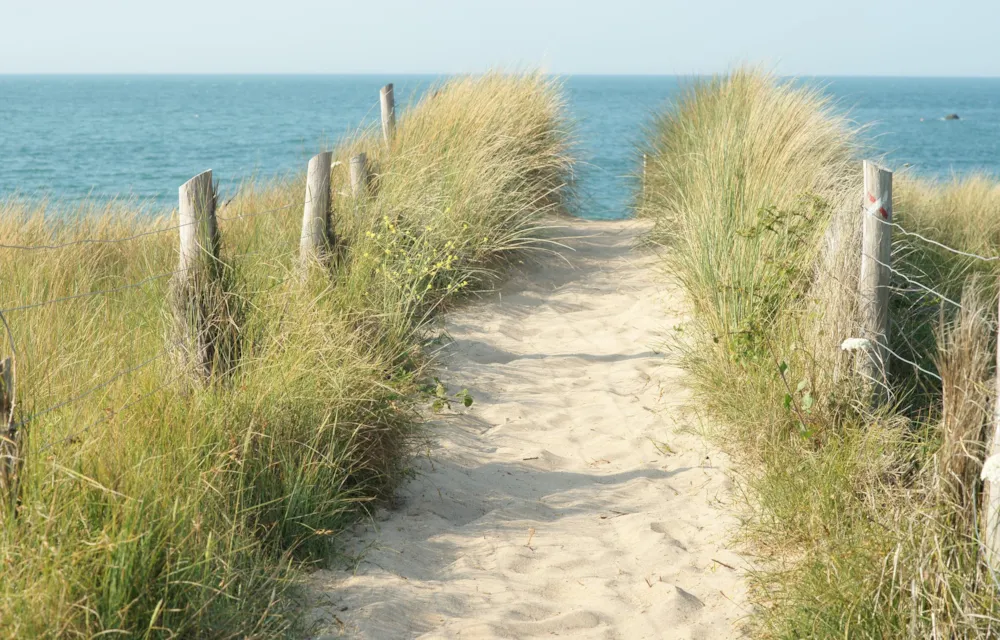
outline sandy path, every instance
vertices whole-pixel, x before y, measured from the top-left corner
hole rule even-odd
[[[467,386],[475,399],[473,407],[435,425],[430,453],[416,462],[420,475],[401,490],[399,508],[381,514],[378,522],[360,529],[356,545],[367,548],[355,572],[319,571],[311,581],[316,637],[409,638],[737,638],[745,592],[738,573],[717,561],[739,568],[741,559],[725,547],[734,520],[719,509],[730,491],[723,457],[696,436],[684,432],[682,373],[651,350],[682,317],[677,294],[664,286],[652,256],[632,247],[642,227],[636,222],[571,222],[566,234],[590,237],[572,242],[571,267],[555,261],[515,279],[492,299],[449,315],[445,327],[454,341],[444,352],[441,379],[454,391]]]

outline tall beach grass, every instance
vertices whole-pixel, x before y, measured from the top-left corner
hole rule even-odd
[[[861,149],[857,132],[822,92],[751,70],[739,70],[721,78],[695,83],[653,124],[647,139],[647,180],[637,211],[655,222],[653,239],[662,244],[669,273],[681,284],[696,313],[675,341],[680,359],[690,372],[697,404],[717,427],[711,433],[736,457],[745,518],[740,536],[752,558],[753,627],[758,636],[781,638],[995,637],[998,632],[997,582],[984,560],[979,533],[980,484],[978,479],[993,396],[996,312],[995,265],[959,255],[914,236],[895,234],[892,264],[915,280],[963,305],[961,310],[894,275],[890,346],[933,376],[895,358],[889,367],[891,403],[872,410],[865,384],[854,373],[854,353],[840,349],[843,340],[858,336],[857,295],[861,217]],[[996,183],[980,176],[942,184],[903,176],[894,187],[895,220],[914,233],[967,252],[999,255],[995,229],[1000,222]]]
[[[409,446],[418,430],[422,383],[428,372],[427,322],[463,294],[490,287],[508,262],[536,245],[545,217],[566,207],[571,161],[559,87],[539,75],[490,75],[451,80],[403,113],[388,149],[374,130],[363,132],[338,146],[332,174],[337,244],[334,259],[302,277],[296,270],[305,178],[249,183],[219,209],[226,288],[225,335],[239,347],[229,373],[208,384],[191,377],[167,348],[170,333],[169,274],[177,268],[176,235],[174,214],[150,220],[124,201],[53,214],[43,205],[12,200],[0,204],[0,297],[11,330],[6,353],[16,353],[17,422],[23,422],[19,489],[0,512],[0,637],[277,637],[293,627],[289,596],[303,562],[324,560],[336,551],[337,534],[391,492],[405,474]],[[374,177],[370,195],[351,197],[346,170],[350,156],[363,149],[371,159]]]

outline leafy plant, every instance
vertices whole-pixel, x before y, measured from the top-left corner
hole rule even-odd
[[[473,397],[466,388],[455,394],[450,395],[446,386],[441,382],[439,378],[434,377],[431,382],[423,384],[418,389],[429,399],[432,410],[436,413],[452,408],[452,404],[456,402],[460,403],[463,407],[468,408],[473,405]]]

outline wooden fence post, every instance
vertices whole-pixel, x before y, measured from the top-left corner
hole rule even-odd
[[[191,179],[179,187],[180,260],[179,270],[191,271],[202,264],[216,264],[219,256],[219,237],[216,216],[216,201],[211,170],[207,170]]]
[[[861,321],[863,337],[871,343],[866,356],[859,359],[862,374],[874,381],[876,389],[886,383],[885,375],[888,352],[890,279],[892,203],[892,173],[873,162],[863,161],[864,178],[863,229],[861,264],[859,283]]]
[[[206,170],[179,187],[180,258],[178,272],[174,275],[173,290],[175,319],[183,359],[205,377],[211,376],[214,366],[213,324],[211,308],[216,302],[213,289],[220,280],[222,267],[219,257],[220,243],[216,215],[216,197],[211,170]]]
[[[18,491],[18,481],[22,461],[21,450],[22,435],[14,421],[15,390],[14,385],[14,360],[9,357],[0,362],[0,504],[7,508],[16,507]],[[4,520],[0,512],[0,523]]]
[[[388,83],[380,91],[381,117],[384,140],[387,146],[390,145],[395,131],[395,113],[394,92],[393,83]]]
[[[993,429],[992,438],[987,442],[988,447],[981,478],[984,480],[983,513],[983,539],[988,561],[996,569],[1000,569],[1000,454],[1000,405],[1000,374],[997,374],[993,412]],[[996,361],[1000,373],[1000,341],[998,341]],[[998,303],[998,313],[1000,313],[1000,303]],[[1000,329],[998,329],[998,339],[1000,339]]]
[[[352,193],[355,198],[359,198],[362,194],[366,192],[369,184],[369,173],[366,153],[362,152],[354,156],[350,160],[350,177]]]
[[[647,197],[647,154],[643,152],[642,159],[642,192],[643,204],[645,204]]]
[[[329,250],[330,236],[330,209],[331,195],[330,190],[331,178],[332,152],[323,152],[311,158],[308,164],[302,228],[300,240],[300,262],[303,267],[321,258]]]

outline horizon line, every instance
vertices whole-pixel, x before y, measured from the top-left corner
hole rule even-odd
[[[234,76],[257,77],[362,77],[385,76],[408,77],[432,77],[479,75],[488,71],[402,72],[367,71],[363,72],[297,72],[293,71],[267,72],[227,71],[201,72],[175,71],[166,72],[156,71],[88,71],[84,72],[38,71],[12,72],[0,71],[0,77],[31,77],[35,76],[66,77],[149,77]],[[795,78],[855,78],[888,79],[976,79],[989,80],[1000,79],[1000,75],[980,75],[880,74],[820,73],[775,73],[776,77]],[[709,77],[724,75],[730,71],[683,73],[640,73],[582,72],[560,72],[542,71],[543,76],[664,78]],[[522,73],[530,73],[534,70],[521,70]]]

